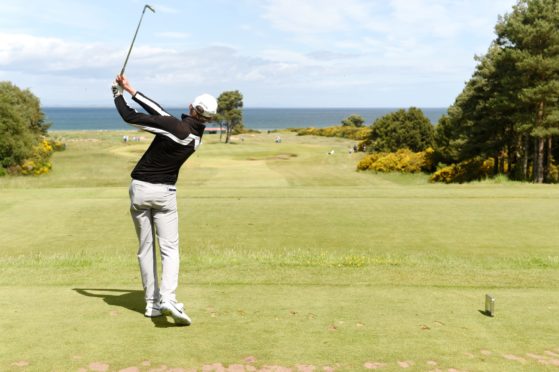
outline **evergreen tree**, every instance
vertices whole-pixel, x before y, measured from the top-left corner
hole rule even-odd
[[[423,151],[434,144],[434,130],[430,121],[420,109],[413,107],[407,110],[402,109],[388,114],[376,120],[372,125],[371,133],[366,142],[371,151],[384,152],[394,152],[405,147],[415,152]]]
[[[458,126],[456,126],[456,120],[453,121],[449,115],[443,115],[439,120],[434,130],[435,155],[434,156],[436,163],[442,163],[446,164],[455,163],[460,161],[460,150],[465,140],[457,133]]]
[[[496,26],[497,37],[490,47],[486,55],[480,58],[474,74],[449,110],[447,118],[439,124],[436,130],[437,152],[441,158],[458,162],[478,156],[486,158],[494,157],[495,172],[508,173],[511,178],[540,182],[549,181],[555,157],[558,152],[554,147],[554,138],[559,132],[559,0],[519,0],[511,13],[501,18]]]
[[[519,87],[518,93],[518,104],[519,110],[516,117],[525,138],[523,151],[528,158],[528,146],[532,141],[533,145],[532,163],[533,167],[532,178],[534,182],[540,183],[548,178],[549,168],[552,162],[552,137],[559,134],[559,24],[559,2],[555,0],[519,0],[511,13],[502,18],[496,27],[497,36],[497,43],[514,62],[516,70],[514,75]]]
[[[479,63],[472,77],[449,110],[449,115],[441,125],[436,128],[437,147],[447,144],[444,150],[448,154],[453,154],[452,160],[459,162],[478,156],[486,158],[493,157],[495,161],[495,172],[510,170],[510,165],[505,167],[504,162],[510,143],[510,137],[514,124],[515,102],[514,91],[510,79],[511,65],[502,52],[496,45],[492,45],[485,57],[477,57]],[[443,133],[450,138],[444,138]]]

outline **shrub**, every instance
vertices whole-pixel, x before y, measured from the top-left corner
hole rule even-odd
[[[341,122],[342,126],[358,127],[362,127],[365,121],[365,120],[362,116],[355,114],[353,114],[348,117],[342,120]]]
[[[37,175],[46,173],[52,168],[49,159],[54,150],[64,150],[66,144],[56,140],[50,140],[45,137],[50,124],[45,123],[44,115],[40,108],[40,101],[28,89],[22,90],[9,82],[0,82],[0,175],[11,174]]]
[[[494,165],[494,158],[484,159],[480,157],[476,157],[459,163],[444,167],[438,170],[431,176],[430,181],[432,182],[455,183],[462,183],[485,179],[493,175]]]
[[[37,141],[35,136],[28,128],[23,118],[18,114],[16,110],[7,103],[0,101],[0,166],[7,168],[21,163],[32,154],[32,149]]]
[[[18,175],[34,175],[36,176],[48,173],[52,169],[52,165],[50,162],[51,155],[56,151],[65,151],[66,145],[62,141],[45,138],[43,138],[39,143],[32,148],[31,155],[18,164],[11,164],[5,169],[0,167],[0,176],[5,174]]]
[[[372,165],[381,157],[386,155],[386,153],[374,153],[366,156],[361,159],[357,166],[358,171],[359,170],[367,170],[371,169]]]
[[[368,137],[371,129],[368,127],[342,126],[332,126],[334,127],[318,128],[310,128],[294,129],[298,136],[313,135],[317,136],[334,137],[338,137],[351,139],[356,140],[362,140]]]
[[[359,170],[372,170],[376,172],[390,172],[413,173],[417,173],[423,171],[429,171],[432,167],[432,157],[434,152],[432,148],[429,148],[422,152],[413,152],[408,149],[401,149],[395,152],[387,153],[374,153],[366,156],[358,163],[357,168]]]
[[[27,129],[37,136],[46,135],[51,123],[45,123],[45,116],[40,107],[40,100],[28,89],[21,89],[7,80],[0,83],[0,102],[12,108],[23,121],[25,124]]]
[[[402,109],[388,114],[379,118],[372,124],[370,133],[364,144],[373,151],[382,152],[394,152],[402,148],[407,148],[418,152],[434,146],[434,130],[430,121],[420,109],[413,107],[407,110]]]
[[[40,175],[48,173],[51,170],[52,166],[49,161],[50,157],[54,150],[50,143],[47,139],[42,139],[42,141],[37,145],[33,147],[33,151],[32,156],[24,161],[21,165],[21,169],[20,173],[23,175]]]
[[[49,143],[52,147],[55,152],[59,152],[67,150],[66,149],[66,144],[60,140],[56,139],[49,139]]]

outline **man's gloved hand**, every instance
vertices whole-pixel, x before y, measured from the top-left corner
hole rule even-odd
[[[115,98],[122,95],[123,93],[123,87],[116,82],[116,80],[112,82],[111,88],[113,95],[114,99]]]

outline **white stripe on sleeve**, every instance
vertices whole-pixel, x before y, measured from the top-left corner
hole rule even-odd
[[[149,127],[149,126],[140,125],[136,124],[131,124],[134,126],[142,130],[156,134],[160,134],[165,136],[170,139],[179,144],[185,146],[189,145],[194,140],[194,145],[195,151],[199,147],[201,139],[200,137],[195,135],[191,134],[185,139],[180,139],[171,133],[168,132],[161,129]]]
[[[148,106],[157,112],[159,115],[164,116],[172,116],[168,113],[156,103],[152,101],[138,92],[139,93],[135,95],[135,98]]]

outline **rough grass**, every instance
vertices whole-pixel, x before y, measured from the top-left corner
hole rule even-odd
[[[140,143],[121,144],[122,132],[63,132],[69,148],[54,157],[54,172],[44,177],[0,178],[0,225],[3,233],[0,254],[0,294],[2,342],[0,349],[0,370],[169,370],[176,368],[207,370],[282,370],[365,370],[382,367],[386,370],[459,370],[494,371],[553,370],[559,362],[558,238],[559,190],[556,186],[487,181],[466,185],[433,185],[422,175],[377,174],[354,171],[360,155],[347,153],[352,142],[334,138],[300,137],[282,133],[283,144],[274,144],[275,134],[248,135],[233,145],[218,143],[217,136],[210,136],[183,169],[178,186],[182,258],[179,295],[195,323],[189,328],[175,327],[163,319],[150,320],[142,317],[142,294],[135,254],[136,240],[128,212],[129,172],[149,142],[147,137]],[[497,297],[495,319],[481,314],[485,292]]]

